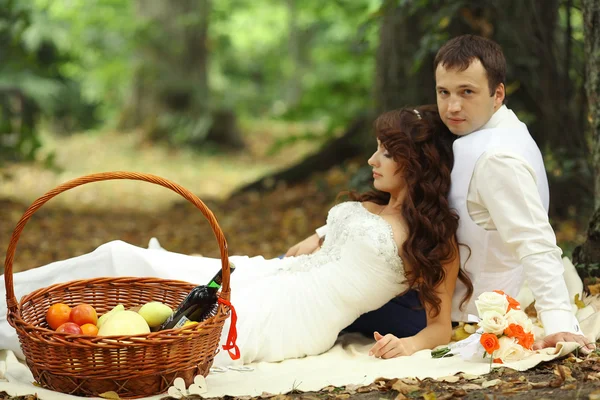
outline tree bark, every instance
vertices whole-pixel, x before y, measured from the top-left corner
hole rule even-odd
[[[393,2],[388,2],[383,16],[379,33],[379,45],[376,56],[375,98],[377,114],[379,113],[401,107],[435,103],[435,89],[433,63],[434,54],[430,52],[424,55],[419,68],[414,72],[414,63],[415,55],[419,53],[423,31],[422,24],[418,22],[424,14],[432,11],[429,9],[416,11],[412,16],[409,12],[410,3],[399,7]]]
[[[584,21],[585,51],[587,63],[586,74],[586,90],[588,103],[590,127],[592,142],[593,166],[595,177],[595,185],[594,194],[596,211],[591,218],[588,228],[586,242],[574,251],[573,256],[575,264],[579,264],[580,273],[589,274],[593,271],[597,274],[598,268],[591,269],[591,266],[600,264],[600,107],[598,103],[600,99],[600,0],[583,0],[582,5]]]

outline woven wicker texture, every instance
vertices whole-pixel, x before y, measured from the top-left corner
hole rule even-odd
[[[122,398],[144,397],[165,392],[176,377],[182,377],[188,386],[198,374],[207,375],[217,350],[223,325],[229,314],[230,272],[226,240],[214,215],[199,198],[181,186],[157,176],[130,172],[108,172],[84,176],[64,183],[37,199],[25,212],[13,232],[5,258],[5,280],[8,310],[8,322],[16,329],[26,361],[36,381],[44,387],[60,392],[82,396],[96,396],[113,390]],[[223,279],[218,308],[215,315],[194,326],[133,336],[97,336],[71,335],[55,332],[49,328],[45,320],[46,312],[52,304],[60,302],[73,306],[82,303],[92,305],[100,315],[108,311],[118,304],[123,304],[125,308],[135,307],[150,301],[160,301],[175,309],[195,285],[187,282],[154,278],[124,277],[106,277],[74,281],[54,285],[37,290],[25,296],[18,303],[14,294],[12,266],[19,237],[27,222],[40,207],[53,197],[67,190],[88,183],[116,179],[139,180],[163,186],[176,192],[196,206],[207,219],[214,233],[220,249],[223,272]]]

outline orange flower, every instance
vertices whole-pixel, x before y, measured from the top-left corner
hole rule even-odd
[[[509,303],[508,307],[506,311],[507,312],[512,309],[519,310],[520,310],[520,303],[515,299],[508,295],[504,292],[500,290],[494,290],[493,292],[497,293],[506,297]]]
[[[507,312],[512,309],[519,310],[520,310],[520,303],[515,299],[510,296],[506,295],[507,299],[509,303],[508,307]]]
[[[503,362],[501,358],[495,358],[494,360],[493,358],[493,363],[503,364]]]
[[[494,351],[499,349],[500,347],[499,341],[496,335],[495,335],[491,333],[483,333],[480,339],[480,342],[484,348],[487,353],[491,355]]]
[[[504,334],[508,336],[508,337],[519,338],[525,334],[523,327],[517,324],[512,323],[504,330]]]
[[[534,335],[531,333],[523,333],[523,335],[522,335],[517,338],[517,342],[523,347],[527,349],[531,350],[532,346],[534,342]]]

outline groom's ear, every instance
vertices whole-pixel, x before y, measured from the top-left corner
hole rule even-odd
[[[505,87],[503,83],[500,83],[496,88],[493,95],[495,108],[496,109],[500,108],[504,102],[505,96]]]

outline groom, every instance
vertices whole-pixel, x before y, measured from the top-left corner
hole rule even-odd
[[[560,341],[578,342],[586,353],[593,348],[582,334],[578,322],[572,314],[570,301],[563,276],[562,251],[557,247],[554,233],[549,223],[547,212],[549,200],[547,179],[541,154],[526,127],[511,110],[504,106],[506,62],[500,45],[490,40],[469,34],[449,40],[437,53],[434,64],[438,107],[441,119],[458,138],[454,145],[455,163],[452,173],[451,205],[459,214],[458,242],[469,246],[461,246],[461,265],[473,281],[474,295],[462,310],[458,308],[466,289],[458,281],[453,304],[452,321],[467,321],[468,314],[477,314],[473,301],[484,291],[502,290],[515,298],[525,279],[533,292],[539,317],[543,324],[547,336],[534,344],[534,348],[553,347]],[[386,358],[385,353],[394,347],[402,347],[408,330],[414,334],[425,327],[425,312],[414,308],[419,299],[412,291],[391,301],[380,309],[363,315],[345,330],[361,332],[370,335],[375,331],[388,333],[384,337],[376,336],[377,342],[371,351],[376,355]],[[287,256],[311,251],[322,232],[318,229],[316,234],[290,249]]]
[[[455,162],[453,169],[450,202],[459,215],[458,242],[470,246],[470,259],[467,252],[461,254],[461,265],[473,280],[474,294],[463,313],[454,306],[453,321],[466,321],[467,313],[476,314],[474,299],[483,292],[500,289],[515,297],[526,279],[534,295],[538,314],[547,335],[545,339],[535,344],[534,348],[551,347],[562,341],[574,341],[585,347],[588,341],[582,334],[578,323],[571,311],[571,303],[563,276],[564,269],[554,233],[549,223],[547,213],[549,201],[548,184],[542,156],[526,127],[511,110],[504,106],[506,62],[501,48],[497,43],[479,36],[465,35],[450,40],[438,52],[434,61],[437,103],[441,119],[458,138],[453,147]],[[466,289],[458,282],[453,303],[458,304]]]

